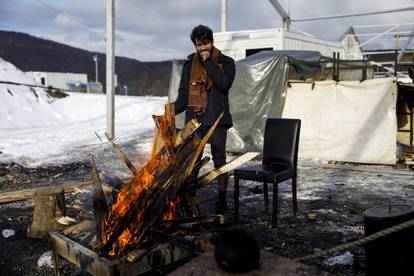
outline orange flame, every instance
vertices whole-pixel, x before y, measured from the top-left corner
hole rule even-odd
[[[162,220],[170,220],[174,219],[178,217],[178,207],[182,199],[181,197],[177,197],[175,201],[172,201],[168,203],[168,208],[164,214]]]
[[[155,175],[169,167],[173,161],[170,155],[162,151],[155,149],[163,147],[155,141],[150,159],[133,177],[128,183],[123,186],[117,196],[116,200],[111,207],[109,212],[105,215],[101,224],[102,232],[102,241],[104,245],[106,244],[118,225],[120,221],[137,202],[156,182]],[[137,245],[137,238],[136,236],[138,229],[135,222],[141,221],[145,210],[141,210],[136,217],[134,223],[124,230],[117,240],[112,246],[109,256],[117,256],[127,245],[132,246]],[[158,115],[156,119],[158,123],[160,131],[164,134],[163,139],[163,146],[172,146],[172,140],[175,136],[175,126],[171,128],[171,122],[167,121]],[[182,199],[178,198],[173,202],[169,202],[168,208],[163,217],[163,220],[169,220],[177,217],[178,205]],[[162,139],[158,132],[156,140]],[[159,183],[163,184],[162,189],[167,184],[165,183]],[[169,130],[173,128],[173,133]],[[164,137],[166,133],[169,137]]]

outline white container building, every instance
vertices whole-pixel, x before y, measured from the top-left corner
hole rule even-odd
[[[74,84],[87,84],[88,80],[87,79],[87,74],[79,73],[71,73],[49,72],[29,71],[24,73],[33,78],[39,83],[45,86],[52,86],[56,88],[62,89],[66,89],[70,90],[70,86]]]
[[[221,50],[224,54],[229,56],[236,60],[241,60],[252,54],[256,53],[263,50],[301,50],[316,51],[320,52],[322,56],[332,57],[334,52],[339,52],[341,59],[351,59],[353,60],[362,58],[362,54],[359,49],[358,45],[352,44],[353,49],[349,49],[347,48],[350,43],[332,42],[323,40],[307,35],[295,33],[287,31],[282,28],[274,28],[270,29],[221,32],[214,33],[214,43],[217,48]]]

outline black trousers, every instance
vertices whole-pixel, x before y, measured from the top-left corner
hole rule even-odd
[[[222,166],[226,163],[226,148],[227,132],[227,128],[223,127],[217,127],[208,141],[208,142],[211,146],[212,159],[213,159],[215,169],[216,168],[218,168]],[[203,138],[210,128],[212,126],[203,126],[198,129],[197,134],[201,139]],[[199,160],[201,159],[201,155],[200,154]]]

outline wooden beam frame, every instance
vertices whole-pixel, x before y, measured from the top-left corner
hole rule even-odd
[[[114,260],[110,260],[100,256],[91,250],[79,244],[63,235],[58,232],[50,232],[49,242],[53,250],[56,275],[60,275],[59,266],[59,255],[79,267],[84,271],[91,273],[92,275],[107,276],[117,275],[118,276],[137,275],[145,273],[181,260],[194,255],[193,251],[172,244],[166,243],[160,245],[151,250],[146,254],[147,258],[141,258],[133,262],[128,261],[126,257],[119,258]]]

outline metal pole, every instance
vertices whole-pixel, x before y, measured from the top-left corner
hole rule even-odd
[[[112,139],[115,137],[114,122],[114,103],[115,99],[114,94],[114,62],[115,64],[114,55],[114,21],[115,11],[114,0],[107,0],[107,6],[106,29],[106,97],[107,101],[106,132],[109,138]]]
[[[414,133],[413,124],[414,108],[410,111],[410,147],[412,150],[413,146],[413,131]]]
[[[288,19],[283,19],[283,30],[285,31],[289,31],[290,24],[290,20]]]
[[[221,0],[221,30],[222,32],[226,32],[227,30],[227,0]]]
[[[363,66],[362,77],[361,81],[365,81],[367,78],[367,60],[365,54],[363,57]]]
[[[269,0],[269,1],[272,5],[277,11],[279,13],[283,20],[283,25],[284,31],[289,31],[290,22],[291,22],[289,14],[285,11],[278,1],[279,0]]]
[[[395,54],[394,69],[394,77],[397,77],[398,63],[398,49],[395,50]]]
[[[98,56],[96,53],[93,58],[95,63],[95,82],[98,82]]]
[[[337,52],[337,62],[336,77],[336,81],[339,81],[340,79],[339,75],[340,71],[339,73],[340,67],[340,54],[341,53]]]
[[[398,64],[401,60],[407,48],[410,44],[413,39],[414,35],[414,30],[413,30],[408,38],[406,42],[402,48],[397,58],[397,59]],[[397,46],[396,48],[398,49],[399,47]],[[401,35],[398,36],[401,37]]]

